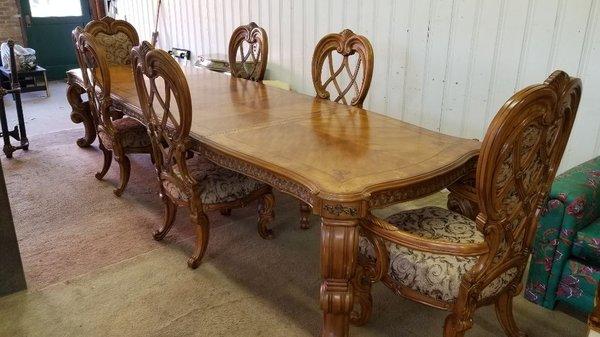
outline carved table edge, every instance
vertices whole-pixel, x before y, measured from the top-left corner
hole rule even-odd
[[[477,154],[469,154],[468,158],[465,162],[446,172],[438,174],[435,174],[416,183],[398,187],[394,187],[384,190],[373,192],[368,200],[369,208],[383,208],[395,204],[421,198],[434,193],[450,186],[454,183],[459,180],[471,171],[473,166],[477,163]]]

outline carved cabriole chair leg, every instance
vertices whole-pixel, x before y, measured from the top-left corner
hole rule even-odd
[[[453,313],[448,315],[445,321],[444,330],[444,337],[463,337],[466,331],[470,329],[473,324],[471,316],[458,318],[457,318],[457,314]]]
[[[150,159],[152,164],[156,164],[155,155],[153,150],[151,150],[150,153]]]
[[[309,229],[310,227],[309,219],[311,212],[312,214],[311,208],[309,205],[302,201],[300,201],[300,228],[303,229]]]
[[[514,297],[514,293],[510,290],[502,293],[496,300],[495,304],[496,314],[499,321],[504,331],[508,337],[526,337],[527,335],[523,332],[519,330],[514,319],[514,315],[512,306],[512,302]]]
[[[191,221],[195,226],[196,237],[195,242],[195,247],[193,255],[189,257],[187,263],[189,268],[195,269],[199,266],[204,255],[206,250],[209,238],[209,220],[204,211],[200,209],[194,210],[197,207],[191,206],[191,216],[190,214]]]
[[[177,210],[177,205],[167,196],[163,192],[162,198],[165,205],[165,211],[164,222],[162,228],[155,230],[154,235],[153,233],[153,238],[158,241],[162,240],[168,233],[172,227],[176,216]]]
[[[229,216],[231,215],[232,209],[230,208],[225,208],[220,210],[220,214],[224,216]]]
[[[111,165],[112,161],[112,151],[106,149],[102,142],[100,142],[99,147],[100,149],[103,153],[104,160],[103,162],[103,166],[100,172],[97,172],[95,176],[98,180],[102,180],[108,171]]]
[[[258,203],[258,232],[260,236],[264,239],[271,239],[274,237],[273,230],[267,227],[273,222],[274,216],[274,205],[275,201],[274,196],[271,191],[261,196]]]
[[[351,313],[350,318],[350,323],[356,326],[361,326],[367,324],[372,315],[373,301],[371,293],[372,283],[368,275],[368,267],[361,264],[360,258],[355,275],[353,279],[354,299],[354,309]]]
[[[119,163],[120,173],[120,184],[118,188],[114,190],[114,194],[119,197],[121,196],[123,192],[127,185],[130,175],[130,162],[128,156],[124,154],[119,156],[115,156],[115,160]]]

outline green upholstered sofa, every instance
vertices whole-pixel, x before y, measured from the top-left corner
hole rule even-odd
[[[600,156],[582,164],[558,176],[552,186],[549,197],[542,214],[534,242],[528,278],[524,294],[527,299],[552,310],[558,300],[586,313],[591,312],[594,306],[595,293],[600,276]]]

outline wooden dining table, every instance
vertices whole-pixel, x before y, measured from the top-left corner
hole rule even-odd
[[[191,91],[193,114],[190,136],[195,150],[216,164],[259,180],[295,197],[311,206],[313,213],[321,217],[321,276],[320,303],[323,313],[322,336],[348,336],[350,317],[353,306],[353,278],[357,262],[360,221],[368,215],[370,210],[426,196],[455,184],[473,172],[481,142],[441,134],[374,112],[272,87],[195,67],[183,67]],[[130,67],[110,66],[111,88],[114,107],[129,116],[144,121]],[[68,99],[73,110],[71,117],[74,123],[84,123],[85,135],[76,142],[81,147],[91,146],[96,136],[89,105],[83,100],[82,76],[79,70],[70,70],[68,74]]]

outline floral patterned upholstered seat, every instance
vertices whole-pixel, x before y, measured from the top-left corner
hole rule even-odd
[[[196,154],[192,159],[188,160],[187,165],[189,174],[200,184],[200,197],[203,204],[215,204],[235,201],[241,199],[266,186],[266,185],[258,181],[233,171],[218,166]],[[189,200],[189,196],[185,192],[166,179],[163,183],[165,190],[172,196],[184,200]],[[180,174],[176,165],[174,169],[176,174]]]
[[[437,254],[415,250],[388,241],[384,241],[390,256],[388,275],[392,281],[402,286],[408,287],[430,297],[443,301],[450,302],[457,298],[462,277],[476,262],[478,257],[466,257]],[[385,220],[401,230],[423,238],[453,243],[471,244],[484,242],[484,235],[477,230],[475,222],[457,213],[438,207],[425,207],[420,209],[410,210],[394,214]],[[483,298],[494,295],[510,281],[512,275],[506,275],[509,277],[499,278],[485,289],[482,294]],[[359,247],[360,254],[372,260],[376,258],[373,246],[366,238],[361,236]]]
[[[569,170],[557,177],[552,185],[549,197],[542,212],[532,251],[532,257],[524,296],[529,300],[552,310],[558,300],[589,314],[593,310],[595,294],[600,277],[600,156]]]
[[[145,126],[135,119],[127,117],[117,119],[112,122],[121,140],[122,146],[127,150],[142,148],[144,148],[152,145]],[[104,132],[100,131],[98,135],[107,149],[113,149],[112,138]]]

